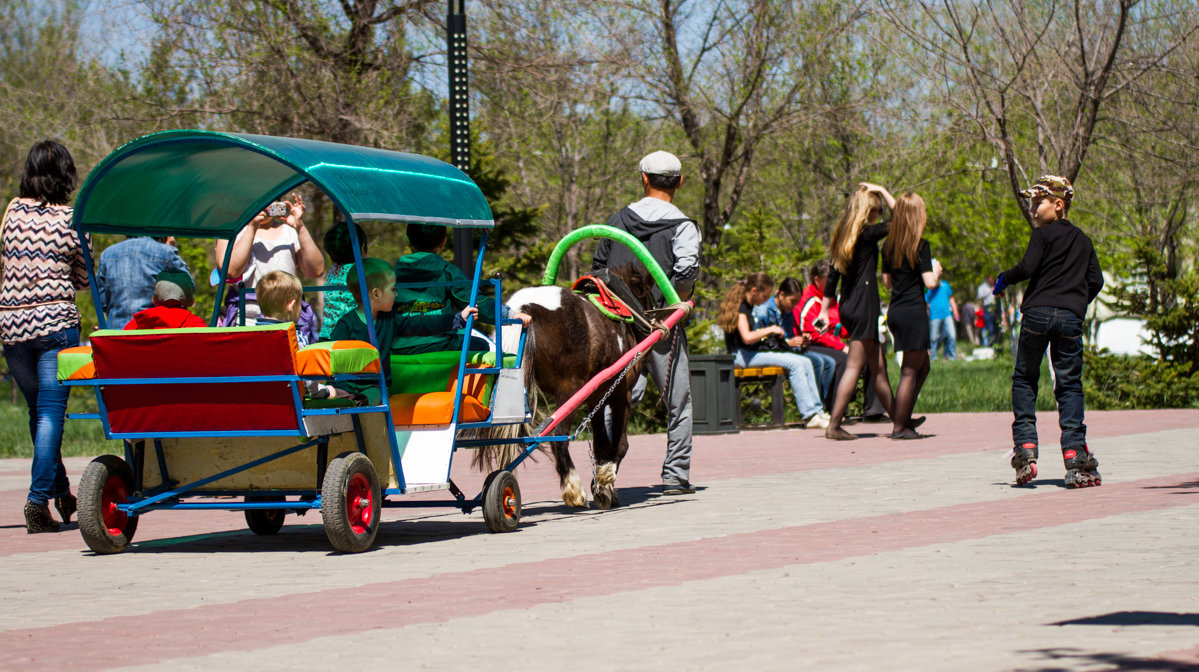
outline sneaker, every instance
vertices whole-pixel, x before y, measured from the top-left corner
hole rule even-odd
[[[804,427],[810,429],[827,429],[831,420],[831,416],[822,411],[813,415],[804,421]]]
[[[27,501],[24,508],[24,514],[26,522],[27,533],[32,534],[46,532],[56,532],[60,530],[61,524],[51,516],[49,509],[47,505],[40,505],[31,501]]]
[[[696,492],[696,488],[689,482],[685,481],[680,483],[670,482],[664,482],[662,488],[662,495],[674,495],[691,494]]]

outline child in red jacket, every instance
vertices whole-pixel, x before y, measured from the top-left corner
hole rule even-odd
[[[160,329],[207,326],[203,320],[187,309],[194,304],[194,284],[189,274],[180,270],[169,269],[161,272],[156,277],[152,307],[135,313],[130,321],[124,326],[124,330],[145,329]]]

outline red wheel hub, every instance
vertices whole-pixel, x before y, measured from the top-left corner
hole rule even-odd
[[[503,492],[502,501],[502,507],[504,515],[508,518],[512,518],[517,515],[516,508],[516,500],[514,490],[510,487],[505,487]]]
[[[363,535],[367,533],[373,521],[373,502],[374,496],[368,479],[362,474],[353,474],[349,480],[346,490],[346,513],[350,526],[355,534]]]
[[[128,501],[129,493],[126,483],[120,476],[111,475],[106,482],[101,497],[100,509],[104,524],[110,534],[114,536],[124,534],[128,521],[128,515],[116,507]]]

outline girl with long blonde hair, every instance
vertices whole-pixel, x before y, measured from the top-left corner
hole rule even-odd
[[[886,321],[894,338],[896,352],[902,352],[901,378],[897,386],[892,414],[893,428],[890,439],[910,439],[923,438],[909,424],[916,400],[929,371],[928,351],[930,344],[930,328],[923,290],[938,287],[941,268],[932,259],[929,244],[922,237],[927,218],[925,203],[919,195],[910,192],[901,195],[894,205],[889,237],[882,250],[884,284],[892,293]]]
[[[797,407],[806,427],[825,429],[828,425],[828,415],[823,408],[812,361],[790,349],[775,351],[764,349],[767,339],[773,336],[784,348],[786,335],[781,326],[774,324],[757,327],[753,318],[753,307],[763,303],[771,297],[774,286],[773,280],[764,272],[750,274],[730,287],[723,299],[716,323],[725,331],[727,351],[735,356],[734,363],[738,368],[776,366],[786,369]]]
[[[876,223],[882,215],[884,203],[893,208],[896,201],[884,187],[862,182],[847,200],[845,211],[834,229],[830,246],[832,265],[823,292],[824,297],[831,299],[836,296],[840,284],[840,319],[849,334],[849,350],[844,371],[836,393],[826,437],[835,440],[849,440],[858,438],[840,427],[863,367],[871,371],[867,384],[874,385],[879,403],[890,413],[893,401],[882,350],[879,343],[878,319],[881,312],[877,284],[878,243],[889,234],[888,222]],[[829,306],[833,301],[825,300],[815,324],[820,329],[829,329]]]

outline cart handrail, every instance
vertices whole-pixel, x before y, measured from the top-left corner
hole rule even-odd
[[[681,303],[680,297],[666,274],[642,242],[628,232],[606,225],[588,225],[572,231],[557,244],[550,257],[541,284],[552,285],[556,283],[558,268],[567,251],[575,244],[583,240],[602,238],[611,239],[628,247],[649,272],[663,295],[667,306]]]

